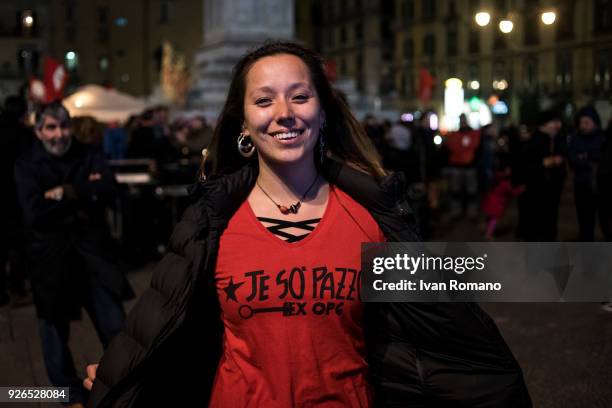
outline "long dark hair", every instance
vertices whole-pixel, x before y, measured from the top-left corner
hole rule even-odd
[[[244,55],[234,67],[228,95],[219,117],[207,156],[203,161],[201,168],[201,176],[214,177],[234,172],[250,160],[257,160],[255,155],[248,159],[241,156],[237,149],[237,139],[244,121],[244,102],[247,74],[256,61],[264,57],[282,54],[294,55],[301,59],[308,67],[321,104],[326,116],[325,143],[328,151],[332,156],[377,178],[385,175],[376,151],[361,125],[352,114],[345,102],[333,90],[325,74],[322,58],[312,50],[296,43],[270,41]]]

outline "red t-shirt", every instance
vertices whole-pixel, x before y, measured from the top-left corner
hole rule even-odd
[[[216,271],[216,284],[222,310],[222,318],[225,327],[224,350],[217,372],[210,403],[210,407],[263,407],[267,408],[308,407],[367,407],[371,405],[371,395],[367,380],[367,367],[362,327],[363,305],[359,299],[360,247],[361,242],[381,242],[384,237],[377,224],[365,209],[336,187],[331,186],[327,207],[319,224],[306,238],[294,243],[284,242],[265,228],[256,217],[246,200],[236,213],[221,238]]]

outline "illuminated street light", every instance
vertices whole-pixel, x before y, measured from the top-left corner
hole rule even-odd
[[[72,51],[70,51],[66,53],[66,59],[69,60],[74,60],[76,56],[76,53]]]
[[[469,85],[470,89],[474,90],[478,90],[480,88],[480,84],[479,81],[475,80],[473,80],[469,82]]]
[[[512,32],[514,26],[512,21],[508,20],[501,20],[499,24],[499,28],[502,33],[507,34],[511,32]]]
[[[23,21],[24,25],[27,27],[31,27],[33,26],[34,20],[32,16],[26,16]]]
[[[556,18],[556,13],[551,11],[548,11],[541,14],[541,18],[542,22],[546,25],[551,25],[555,22]]]
[[[491,19],[491,15],[489,13],[485,12],[480,12],[475,15],[475,21],[479,26],[483,27],[488,25]]]

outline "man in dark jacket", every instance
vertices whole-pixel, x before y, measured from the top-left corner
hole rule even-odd
[[[522,149],[520,160],[526,187],[523,198],[525,205],[525,226],[524,237],[526,241],[555,241],[557,236],[558,211],[566,173],[566,143],[561,133],[562,123],[556,112],[552,111],[542,111],[539,116],[537,128],[534,132],[530,140],[525,143]]]
[[[602,131],[600,118],[594,107],[586,106],[579,111],[576,116],[576,125],[577,131],[570,140],[568,148],[568,157],[569,163],[574,173],[574,194],[581,241],[594,241],[594,236],[596,212],[599,207],[601,215],[601,199],[598,186],[596,173],[601,160],[603,142],[605,137]]]
[[[123,325],[124,315],[121,300],[134,296],[123,274],[109,256],[111,245],[104,215],[105,207],[114,194],[114,177],[106,165],[103,155],[76,141],[73,137],[69,113],[60,103],[54,103],[44,106],[37,112],[35,130],[38,140],[15,163],[15,178],[19,200],[23,210],[32,275],[32,287],[38,319],[44,359],[50,381],[56,387],[70,387],[70,404],[84,403],[87,397],[76,374],[68,344],[70,320],[79,318],[81,306],[87,310],[102,342],[105,347]]]

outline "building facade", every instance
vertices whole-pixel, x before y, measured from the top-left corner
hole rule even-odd
[[[477,96],[487,101],[491,94],[505,102],[509,108],[508,114],[500,118],[515,122],[531,122],[539,110],[552,107],[558,109],[569,117],[579,106],[595,102],[604,116],[608,115],[611,94],[612,46],[612,0],[558,0],[553,2],[520,0],[511,1],[503,0],[396,0],[395,65],[396,69],[395,84],[398,91],[398,109],[405,110],[432,108],[442,112],[445,79],[458,77],[463,83],[466,99]],[[419,95],[419,81],[421,69],[425,69],[436,78],[431,101],[425,106]],[[490,13],[490,23],[482,27],[476,24],[474,16],[481,10]],[[499,30],[499,21],[507,19],[513,23],[513,30],[505,35]],[[546,25],[541,19],[541,13],[554,10],[556,18],[552,24]]]
[[[191,64],[197,50],[203,42],[203,13],[202,0],[51,0],[43,1],[21,0],[8,0],[0,4],[0,73],[3,83],[10,78],[14,81],[22,84],[32,75],[42,75],[42,56],[50,56],[66,64],[70,77],[69,88],[91,83],[104,84],[137,96],[151,95],[159,83],[163,43],[167,41],[174,46],[175,51],[184,55],[187,63]],[[31,27],[24,27],[24,21],[30,15],[33,21]]]
[[[298,36],[311,41],[311,45],[324,56],[339,82],[352,81],[346,88],[353,91],[358,98],[353,105],[357,110],[368,111],[384,109],[385,105],[394,105],[395,91],[393,64],[395,56],[393,24],[394,20],[394,0],[312,0],[310,12],[313,33],[302,29],[298,19]],[[300,6],[295,8],[300,13]]]

